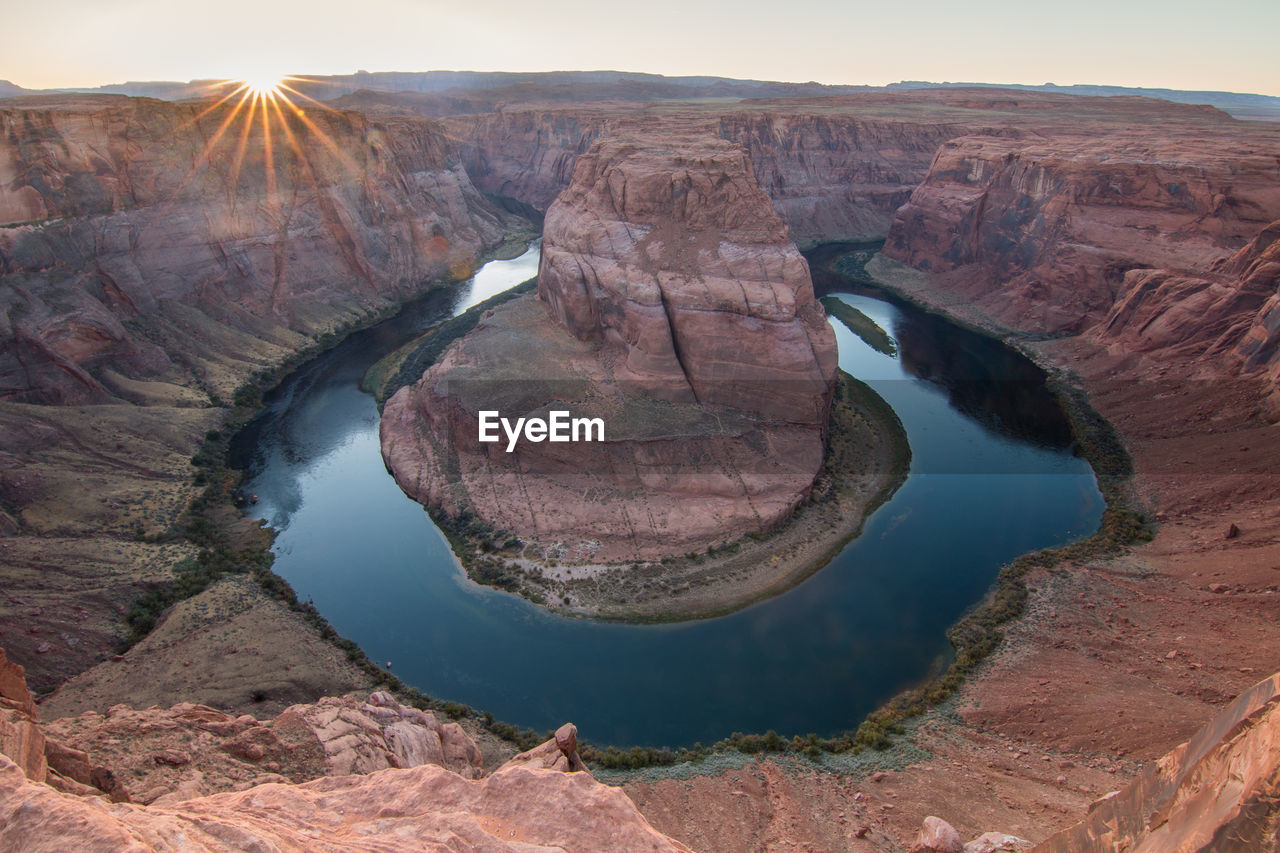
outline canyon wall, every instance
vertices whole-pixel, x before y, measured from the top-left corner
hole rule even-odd
[[[150,585],[172,581],[170,566],[196,552],[171,534],[197,492],[190,460],[208,432],[219,429],[238,388],[262,370],[272,371],[327,333],[390,309],[440,279],[466,276],[517,220],[493,206],[471,185],[455,149],[436,123],[413,117],[378,118],[317,108],[301,113],[246,105],[166,102],[110,96],[54,96],[0,101],[0,563],[8,594],[0,604],[0,630],[9,649],[29,666],[33,687],[43,692],[112,655],[125,633],[128,608]]]
[[[847,115],[761,110],[729,113],[718,120],[718,136],[746,147],[761,185],[802,248],[830,241],[871,241],[885,238],[894,214],[926,174],[934,153],[943,142],[969,130],[966,126],[944,118],[935,124],[859,116],[856,111]]]
[[[842,111],[843,100],[833,99],[816,107],[807,103],[763,103],[755,108],[723,107],[716,109],[592,105],[528,110],[513,108],[489,115],[456,117],[444,120],[461,148],[467,170],[477,185],[488,192],[512,197],[544,211],[569,184],[576,160],[597,137],[643,134],[716,136],[747,149],[757,180],[791,230],[791,237],[803,247],[835,240],[883,240],[895,211],[926,174],[934,152],[946,140],[971,130],[958,115],[947,114],[934,121],[915,121],[891,116],[861,115],[855,106]]]
[[[1088,98],[1040,93],[957,89],[887,93],[850,94],[825,98],[759,99],[723,104],[666,103],[506,104],[491,114],[447,117],[443,122],[456,139],[471,179],[487,192],[512,197],[543,211],[569,183],[575,161],[597,137],[633,134],[717,136],[747,149],[758,181],[802,248],[822,242],[877,240],[887,237],[896,212],[929,175],[938,184],[950,167],[933,162],[945,142],[976,135],[996,146],[1005,140],[1004,152],[1031,150],[1057,151],[1056,137],[1077,137],[1075,150],[1062,156],[1067,160],[1089,149],[1084,143],[1118,134],[1140,140],[1149,137],[1134,126],[1154,126],[1189,139],[1191,144],[1174,157],[1184,174],[1188,193],[1196,192],[1192,163],[1202,151],[1213,151],[1220,171],[1230,150],[1221,147],[1224,128],[1229,135],[1241,125],[1215,109],[1133,97]],[[1117,199],[1140,195],[1133,175],[1125,174],[1124,158],[1102,171],[1123,178],[1098,204],[1115,205]],[[1101,148],[1072,167],[1081,175],[1092,165],[1115,158]],[[1194,135],[1207,130],[1215,140],[1198,147]],[[1143,158],[1140,142],[1127,153],[1128,160]],[[1007,232],[1020,226],[1006,218],[1002,227]],[[1135,180],[1161,180],[1156,173]],[[922,197],[921,209],[933,204]],[[395,104],[396,95],[381,99]],[[1222,183],[1211,174],[1205,181]]]
[[[106,96],[68,96],[49,100],[15,99],[0,106],[0,311],[0,400],[77,403],[144,397],[136,382],[157,380],[229,396],[229,391],[281,349],[298,348],[303,339],[418,293],[431,278],[468,275],[481,252],[501,241],[507,218],[476,192],[448,140],[427,120],[311,110],[302,116],[285,109],[180,104]]]
[[[1166,294],[1187,293],[1188,285],[1169,284],[1170,278],[1196,278],[1207,287],[1215,269],[1280,214],[1280,190],[1274,132],[1222,121],[1187,127],[1166,124],[1160,131],[1104,125],[1089,133],[1062,131],[1035,139],[968,136],[949,141],[938,151],[926,178],[896,215],[884,250],[885,256],[931,274],[941,287],[968,300],[1000,324],[1019,330],[1049,334],[1083,332],[1103,322],[1109,335],[1130,327],[1137,301],[1162,286]],[[1233,305],[1232,313],[1257,309],[1256,294]],[[1226,329],[1220,323],[1197,324],[1196,334],[1209,335],[1208,325]],[[1117,303],[1129,303],[1110,316]],[[1190,305],[1177,298],[1182,311]]]
[[[483,115],[446,118],[443,123],[459,147],[467,173],[476,186],[492,194],[512,198],[545,212],[561,191],[569,185],[577,157],[586,151],[594,140],[618,124],[622,116],[612,116],[606,111],[579,108],[570,110],[511,110]]]

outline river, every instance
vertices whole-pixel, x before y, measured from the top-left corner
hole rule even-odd
[[[1095,531],[1104,505],[1091,469],[1072,449],[1064,417],[1035,367],[1009,348],[917,310],[861,291],[836,294],[875,320],[898,343],[898,356],[881,355],[836,322],[841,367],[874,387],[899,413],[911,443],[914,460],[906,482],[830,565],[796,588],[729,616],[668,626],[601,623],[555,616],[516,596],[470,583],[424,510],[401,492],[381,463],[376,402],[358,389],[360,377],[376,360],[432,325],[536,274],[538,246],[515,260],[490,262],[472,280],[413,303],[393,319],[351,337],[294,372],[269,396],[264,412],[238,435],[232,452],[261,501],[250,510],[277,529],[275,569],[338,630],[405,681],[438,698],[467,703],[509,722],[542,730],[573,720],[590,742],[623,746],[708,744],[737,731],[829,735],[854,727],[884,700],[945,664],[950,652],[945,631],[990,588],[1001,565],[1024,552],[1071,541]],[[828,277],[821,288],[841,288]]]

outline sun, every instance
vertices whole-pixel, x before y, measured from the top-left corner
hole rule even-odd
[[[276,161],[279,156],[292,157],[316,184],[309,160],[311,153],[305,139],[316,139],[354,173],[361,168],[354,159],[344,154],[310,114],[319,110],[337,114],[333,108],[296,87],[303,84],[309,89],[323,84],[307,77],[258,73],[236,78],[211,81],[207,90],[207,104],[190,118],[189,123],[201,122],[206,116],[222,114],[216,128],[183,185],[200,169],[212,161],[221,141],[232,150],[230,176],[233,185],[237,184],[251,141],[260,148],[268,200],[276,196]]]
[[[245,76],[241,82],[250,95],[256,97],[272,97],[278,95],[285,80],[285,76],[266,73]]]

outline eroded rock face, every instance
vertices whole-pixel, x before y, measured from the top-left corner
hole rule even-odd
[[[577,162],[574,184],[547,216],[538,294],[497,308],[432,366],[416,386],[400,390],[384,408],[381,430],[383,457],[403,489],[422,502],[453,516],[465,511],[536,546],[562,563],[617,562],[686,553],[776,525],[807,493],[821,464],[835,368],[835,339],[814,296],[806,265],[753,177],[744,151],[714,138],[646,143],[602,140]],[[478,412],[489,409],[509,418],[546,414],[550,408],[604,421],[604,442],[519,443],[514,451],[478,440]]]
[[[48,775],[48,765],[45,753],[46,742],[43,733],[36,724],[39,718],[33,699],[26,686],[24,667],[8,660],[0,649],[0,754],[10,757],[27,777],[39,782],[44,782]]]
[[[1261,231],[1250,243],[1227,260],[1221,267],[1220,272],[1238,282],[1238,289],[1254,298],[1265,296],[1266,300],[1254,316],[1251,325],[1236,345],[1236,353],[1243,359],[1246,370],[1270,364],[1269,374],[1274,384],[1277,380],[1280,368],[1277,364],[1277,355],[1280,344],[1280,246],[1280,219]]]
[[[128,795],[123,786],[108,768],[91,762],[87,754],[48,737],[39,724],[39,715],[26,683],[23,667],[8,660],[3,649],[0,649],[0,761],[6,756],[26,778],[38,783],[45,783],[57,790],[88,795],[104,795],[115,801],[128,801]]]
[[[0,392],[0,399],[77,404],[143,396],[129,381],[145,380],[233,389],[272,348],[297,348],[308,335],[407,297],[437,276],[469,273],[479,252],[500,241],[505,217],[476,192],[447,140],[431,121],[319,110],[272,122],[269,144],[259,116],[244,133],[245,113],[230,117],[231,109],[101,95],[10,100],[0,111]],[[238,376],[217,375],[236,364],[226,353],[238,351],[251,365]]]
[[[908,115],[883,119],[861,115],[867,97],[813,100],[796,99],[744,108],[659,111],[617,105],[590,105],[533,110],[510,108],[489,115],[452,117],[444,121],[457,137],[469,175],[483,190],[517,199],[545,212],[571,181],[577,159],[601,136],[623,137],[637,133],[716,136],[746,149],[759,183],[791,230],[791,237],[803,246],[835,240],[876,240],[887,234],[894,213],[928,171],[934,153],[944,141],[975,129],[956,114],[932,120],[914,120]],[[918,92],[896,96],[904,102],[922,98]]]
[[[933,123],[878,119],[857,115],[824,114],[820,111],[759,110],[730,113],[719,120],[718,135],[747,149],[758,180],[797,242],[804,246],[835,240],[882,240],[888,232],[894,213],[927,174],[934,153],[944,141],[970,131],[968,127],[947,116]],[[849,99],[852,106],[862,99]]]
[[[675,148],[668,139],[602,140],[576,162],[573,182],[547,213],[538,292],[556,321],[578,340],[600,343],[618,352],[618,379],[637,383],[649,395],[672,401],[719,404],[785,421],[824,425],[828,415],[835,368],[835,338],[814,295],[808,268],[757,182],[744,149],[710,139]]]
[[[1138,299],[1157,290],[1156,301],[1196,314],[1207,309],[1222,322],[1194,325],[1197,334],[1221,333],[1257,304],[1257,293],[1216,290],[1205,276],[1280,213],[1280,182],[1275,175],[1275,134],[1268,129],[1248,130],[1207,124],[1197,128],[1161,127],[1160,132],[1112,127],[1099,134],[1058,130],[1038,136],[965,136],[942,145],[927,176],[896,215],[884,251],[886,256],[933,275],[948,290],[974,302],[993,319],[1012,328],[1038,332],[1082,332],[1096,325],[1116,309],[1121,313],[1107,323],[1125,327]],[[1156,340],[1185,336],[1186,321],[1169,315],[1163,328],[1149,330]]]
[[[1280,842],[1280,816],[1275,807],[1280,788],[1280,673],[1247,690],[1189,740],[1147,769],[1129,786],[1096,802],[1083,822],[1055,835],[1034,848],[1034,853],[1080,853],[1101,849],[1122,849],[1143,853],[1274,850]]]
[[[549,741],[479,782],[479,749],[455,724],[439,726],[431,714],[402,706],[386,693],[373,693],[364,704],[351,699],[325,699],[313,706],[296,706],[269,724],[191,704],[135,711],[123,707],[59,722],[64,730],[92,738],[122,759],[139,757],[167,773],[185,774],[180,780],[130,768],[129,779],[151,787],[143,797],[150,805],[132,804],[108,769],[92,764],[89,754],[47,739],[33,714],[21,668],[11,664],[0,656],[0,850],[54,850],[242,851],[248,849],[406,851],[480,851],[581,850],[680,851],[689,849],[652,829],[623,791],[596,782],[582,767],[576,751],[576,728],[567,724]],[[20,716],[48,754],[48,763],[30,761],[30,741],[11,738],[10,714]],[[243,766],[263,765],[264,769],[235,785],[235,792],[208,795],[211,789],[228,790],[226,759]],[[311,774],[305,784],[291,784],[280,771]],[[549,764],[539,759],[550,750],[563,759]],[[309,753],[313,761],[305,768],[298,753]]]
[[[438,764],[466,778],[477,778],[483,774],[483,761],[477,744],[455,723],[441,724],[431,712],[403,706],[385,692],[374,692],[365,703],[350,697],[321,699],[317,704],[296,706],[284,712],[278,720],[293,714],[300,716],[315,733],[324,751],[329,774],[367,773],[390,767],[411,767],[423,764]]]
[[[93,799],[63,794],[26,779],[12,762],[0,756],[0,845],[7,849],[112,851],[127,850],[240,851],[251,849],[381,851],[501,851],[566,850],[689,851],[686,847],[652,829],[621,790],[604,786],[587,775],[514,768],[472,782],[435,765],[368,775],[321,779],[301,785],[268,784],[243,791],[185,800],[168,806],[119,806],[109,809]]]

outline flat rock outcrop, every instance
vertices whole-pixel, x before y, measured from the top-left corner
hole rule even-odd
[[[181,781],[121,765],[131,780],[150,784],[146,805],[131,803],[119,786],[108,791],[111,771],[91,763],[87,753],[44,738],[20,669],[0,655],[0,848],[9,851],[240,851],[247,850],[487,851],[582,850],[688,851],[687,847],[653,830],[622,790],[606,787],[584,772],[576,752],[576,728],[566,724],[553,739],[481,780],[478,749],[461,731],[438,725],[431,714],[403,707],[387,694],[373,693],[367,702],[328,698],[313,706],[296,706],[268,724],[188,704],[164,710],[112,709],[106,717],[90,714],[54,725],[90,737],[121,761],[140,756],[148,765],[187,776]],[[231,787],[218,753],[244,766],[262,764],[266,770],[235,785],[236,791],[210,795],[209,789]],[[11,717],[19,718],[47,754],[49,762],[31,760],[31,739],[15,739]],[[284,772],[313,780],[291,785]],[[561,761],[541,760],[552,751]],[[87,779],[76,781],[80,765]]]
[[[427,371],[417,385],[401,389],[386,405],[381,426],[383,457],[405,492],[452,517],[471,512],[485,523],[537,545],[540,555],[571,563],[640,561],[697,550],[776,525],[806,495],[821,464],[835,369],[835,338],[813,293],[808,269],[754,178],[745,151],[717,139],[672,142],[601,140],[578,161],[572,185],[547,215],[538,298],[517,299],[493,311]],[[519,443],[514,451],[478,441],[478,411],[494,410],[511,419],[559,408],[604,421],[604,442]]]
[[[486,851],[625,850],[639,853],[690,850],[653,829],[621,790],[600,784],[586,774],[512,768],[473,782],[432,764],[405,770],[386,770],[366,776],[326,778],[299,785],[265,784],[243,791],[184,800],[165,806],[122,805],[109,807],[94,798],[75,797],[29,781],[11,761],[0,756],[0,846],[15,851],[225,851],[256,849],[342,851]]]

